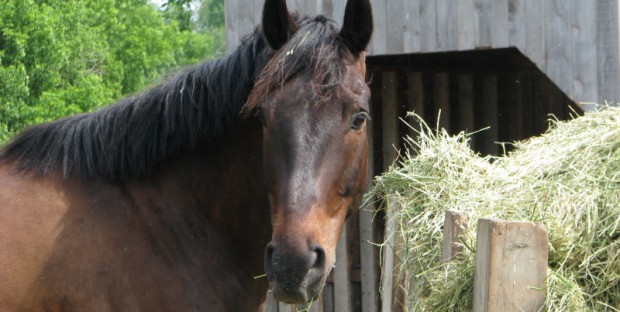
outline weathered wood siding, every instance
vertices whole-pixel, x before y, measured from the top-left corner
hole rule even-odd
[[[575,102],[620,102],[620,82],[618,0],[413,0],[372,0],[376,27],[369,49],[370,55],[437,52],[514,47],[520,50],[568,96]],[[225,0],[228,47],[229,51],[238,45],[241,39],[259,24],[263,0]],[[289,8],[308,14],[322,14],[340,23],[343,19],[345,0],[288,0]]]

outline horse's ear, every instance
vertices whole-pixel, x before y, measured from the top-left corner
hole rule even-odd
[[[286,4],[286,0],[266,0],[264,6],[262,20],[263,33],[269,45],[275,50],[280,49],[297,30],[297,26],[293,18],[289,12]]]
[[[370,40],[373,29],[373,23],[372,10],[370,0],[349,0],[346,5],[343,26],[340,32],[340,36],[351,51],[353,53],[357,55],[361,52],[364,51]]]

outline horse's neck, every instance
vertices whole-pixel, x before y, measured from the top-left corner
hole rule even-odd
[[[167,219],[161,222],[172,222],[167,225],[179,232],[190,230],[186,228],[189,224],[202,231],[212,231],[209,235],[216,235],[221,243],[232,246],[242,259],[253,259],[252,267],[258,264],[257,270],[262,270],[262,262],[255,259],[262,259],[263,250],[271,234],[268,201],[262,175],[262,142],[261,127],[253,122],[246,122],[224,139],[213,142],[209,145],[182,156],[163,166],[152,176],[144,186],[137,187],[137,193],[146,198],[143,202],[157,203],[169,211],[159,213],[161,217]]]

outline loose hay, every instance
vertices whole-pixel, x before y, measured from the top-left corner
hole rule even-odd
[[[421,124],[418,139],[405,138],[411,147],[401,157],[401,161],[382,176],[376,178],[375,185],[367,198],[380,198],[384,206],[396,207],[392,212],[396,227],[395,233],[386,233],[394,238],[396,254],[400,261],[397,278],[407,293],[405,305],[407,311],[470,311],[472,307],[473,282],[476,227],[478,218],[497,218],[507,220],[540,222],[549,231],[549,273],[547,279],[547,299],[545,309],[549,311],[620,311],[620,109],[611,107],[567,122],[552,120],[549,131],[541,136],[517,143],[514,151],[503,157],[479,157],[469,147],[470,135],[462,133],[453,137],[440,130],[432,130],[415,116]],[[444,212],[448,209],[463,211],[469,215],[469,227],[463,238],[463,257],[448,264],[440,264]],[[398,203],[392,206],[388,202],[387,198]]]

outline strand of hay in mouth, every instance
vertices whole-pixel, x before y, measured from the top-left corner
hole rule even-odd
[[[507,220],[540,222],[547,228],[550,240],[546,311],[620,311],[620,109],[610,107],[566,122],[552,120],[550,130],[542,136],[518,143],[514,151],[504,157],[479,157],[469,147],[470,135],[462,133],[451,137],[443,131],[430,128],[414,115],[421,124],[418,139],[407,139],[411,148],[402,154],[400,162],[377,179],[367,198],[379,198],[385,208],[388,199],[398,202],[392,214],[396,225],[396,232],[385,234],[394,236],[396,255],[400,261],[397,279],[407,292],[406,311],[472,311],[472,302],[476,228],[478,218],[497,218]],[[469,215],[469,227],[463,238],[463,257],[446,264],[440,264],[444,212],[448,209],[463,211]]]

